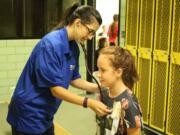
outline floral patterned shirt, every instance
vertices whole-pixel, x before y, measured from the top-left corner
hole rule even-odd
[[[104,103],[105,104],[110,108],[114,108],[113,107],[114,102],[119,102],[120,100],[120,119],[119,117],[117,121],[116,119],[117,130],[115,131],[116,132],[112,131],[114,127],[113,128],[113,123],[115,123],[115,119],[109,116],[112,114],[106,115],[108,116],[102,117],[96,116],[96,120],[98,127],[98,129],[96,135],[109,135],[114,133],[114,135],[126,135],[127,133],[127,128],[141,128],[143,127],[142,120],[142,114],[140,106],[137,99],[131,90],[126,90],[118,96],[114,98],[113,99],[109,97],[108,91],[107,89],[102,91]]]

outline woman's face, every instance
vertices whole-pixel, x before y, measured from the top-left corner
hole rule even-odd
[[[119,74],[117,70],[113,67],[109,58],[110,57],[112,57],[108,55],[100,54],[97,61],[98,71],[98,77],[100,82],[103,87],[113,87],[113,86],[117,81],[119,78]]]
[[[77,40],[80,40],[78,41],[83,42],[87,40],[90,40],[94,37],[95,33],[99,27],[99,25],[97,21],[94,22],[90,24],[86,24],[82,23],[80,19],[79,20],[77,23],[77,24],[78,29],[76,29]]]

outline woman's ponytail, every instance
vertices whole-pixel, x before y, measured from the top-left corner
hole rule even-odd
[[[71,4],[73,5],[66,9],[66,10],[59,24],[58,24],[52,29],[55,30],[61,28],[65,26],[67,26],[67,25],[72,23],[74,19],[78,18],[77,14],[76,16],[74,12],[80,5],[81,7],[80,3],[74,2],[76,3]]]

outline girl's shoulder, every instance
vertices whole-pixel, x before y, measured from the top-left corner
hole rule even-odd
[[[121,103],[128,102],[130,104],[135,104],[133,103],[138,104],[139,104],[138,101],[137,97],[136,97],[132,91],[128,89],[125,90],[125,91],[115,98],[116,101],[120,101]]]

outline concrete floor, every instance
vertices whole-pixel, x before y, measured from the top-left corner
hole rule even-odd
[[[64,101],[61,105],[58,111],[55,116],[55,123],[59,125],[66,130],[72,134],[70,135],[95,135],[96,128],[95,119],[95,114],[92,110],[87,108],[87,109],[80,106],[75,105],[68,103]],[[8,108],[8,104],[7,102],[5,103],[1,103],[0,106],[0,122],[1,120],[0,129],[0,135],[11,135],[11,130],[9,125],[6,121],[7,112]],[[87,95],[85,94],[86,93],[80,91],[73,88],[70,88],[70,92],[71,91],[80,95],[85,96]],[[94,98],[94,96],[92,95],[88,95],[90,98]],[[63,135],[59,133],[58,135]]]
[[[55,121],[57,121],[60,125],[66,129],[73,135],[95,135],[96,127],[95,118],[95,114],[91,109],[87,108],[87,109],[80,106],[75,105],[65,102],[63,102],[57,113],[55,117]],[[84,96],[85,96],[85,94],[81,95]],[[92,96],[94,95],[89,96],[92,97]]]

